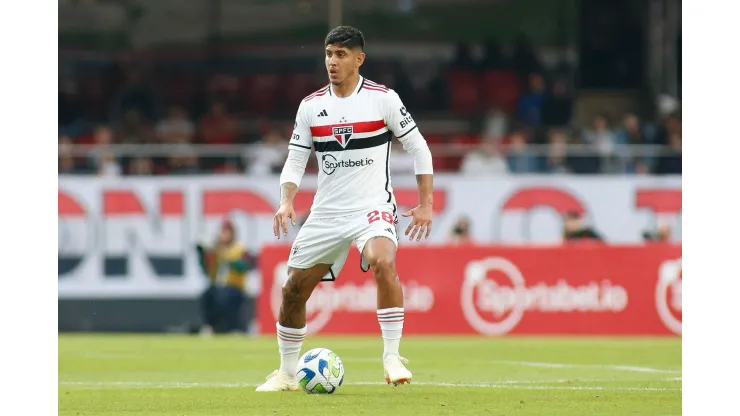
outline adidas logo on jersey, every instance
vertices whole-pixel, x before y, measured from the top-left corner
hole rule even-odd
[[[328,116],[328,114],[326,110],[325,109],[321,111],[318,115],[318,117],[321,117]]]

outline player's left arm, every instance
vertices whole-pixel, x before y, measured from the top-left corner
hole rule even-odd
[[[408,239],[418,241],[423,237],[428,238],[431,231],[433,199],[433,169],[432,156],[428,146],[413,118],[395,91],[389,90],[385,96],[385,105],[386,123],[393,134],[402,143],[404,150],[412,156],[414,161],[414,169],[416,176],[419,194],[419,205],[406,213],[401,214],[405,217],[412,217],[412,221],[405,231],[405,235],[410,235]]]

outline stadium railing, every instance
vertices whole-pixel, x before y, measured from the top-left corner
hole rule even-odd
[[[260,144],[248,144],[219,145],[211,144],[132,144],[92,145],[76,144],[69,147],[71,156],[80,157],[85,157],[104,150],[116,156],[139,157],[165,157],[180,153],[186,150],[199,156],[232,157],[236,155],[247,155]],[[668,147],[657,145],[637,145],[615,146],[614,150],[609,152],[601,151],[590,145],[578,144],[567,144],[567,155],[578,157],[596,156],[600,157],[607,156],[655,157],[668,152]],[[478,144],[470,144],[451,143],[447,144],[428,144],[434,156],[463,156],[479,148]],[[548,156],[552,150],[550,145],[531,144],[526,146],[526,151],[535,156]],[[503,149],[504,154],[509,153]]]
[[[226,160],[237,163],[242,166],[248,165],[259,153],[255,151],[260,144],[250,144],[219,145],[199,144],[116,144],[104,146],[96,145],[76,145],[60,147],[60,154],[77,158],[95,158],[104,154],[120,159],[147,158],[168,158],[174,156],[193,156],[210,167],[219,160]],[[651,168],[661,156],[676,156],[667,146],[647,145],[618,145],[608,152],[600,150],[591,145],[577,144],[568,144],[565,149],[566,163],[577,163],[586,159],[597,160],[602,163],[595,173],[619,173],[631,170],[635,161],[641,161]],[[456,171],[467,154],[481,147],[477,144],[447,143],[441,144],[431,142],[429,146],[440,171]],[[545,162],[553,153],[553,147],[549,145],[534,144],[526,146],[526,154],[539,161],[538,166],[542,167]],[[503,147],[501,156],[516,156],[522,153],[515,154]],[[287,155],[287,145],[285,150]]]

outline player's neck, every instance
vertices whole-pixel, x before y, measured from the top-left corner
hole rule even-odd
[[[344,98],[350,96],[356,88],[360,78],[358,72],[346,78],[345,81],[338,85],[331,85],[332,93],[337,97]]]

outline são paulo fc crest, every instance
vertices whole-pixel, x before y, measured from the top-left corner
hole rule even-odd
[[[339,143],[342,147],[346,147],[348,142],[351,138],[353,134],[353,126],[342,126],[340,127],[333,127],[333,134],[335,138]]]

